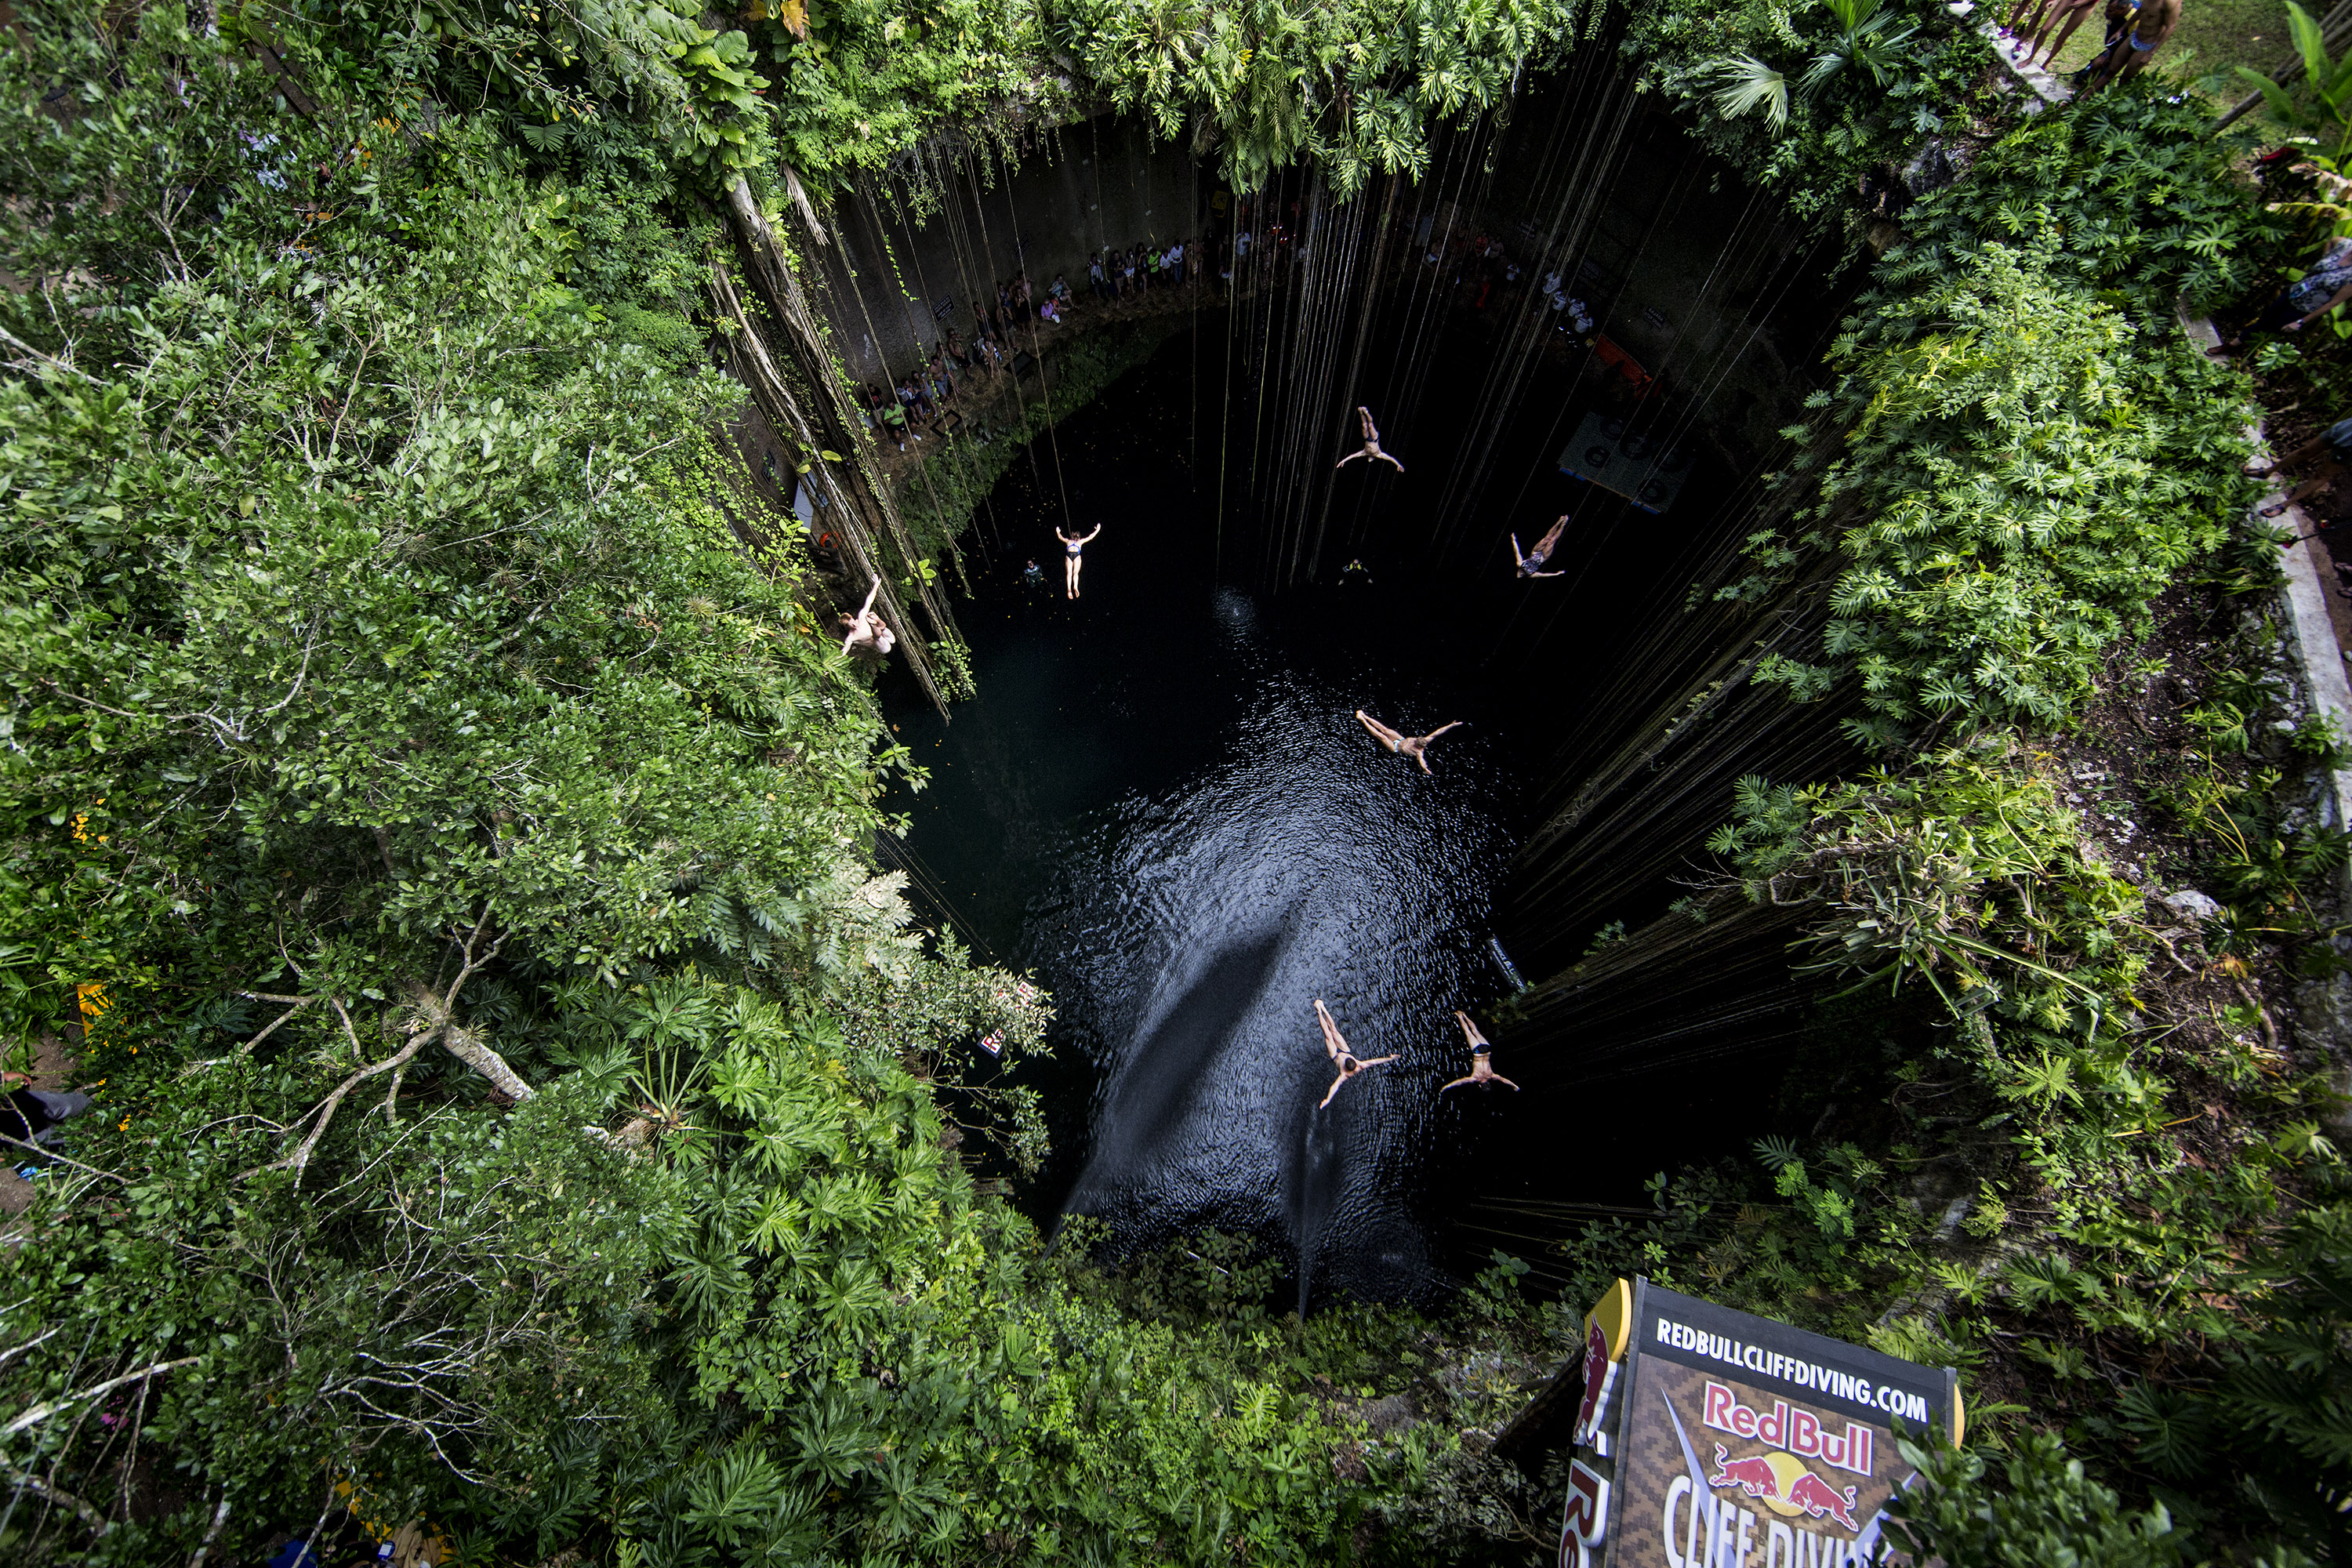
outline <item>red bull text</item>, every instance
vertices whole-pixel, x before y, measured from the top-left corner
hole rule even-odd
[[[1874,1431],[1849,1420],[1843,1435],[1832,1433],[1817,1414],[1776,1399],[1769,1412],[1761,1413],[1740,1403],[1732,1389],[1710,1380],[1706,1385],[1702,1420],[1706,1426],[1756,1441],[1867,1478],[1874,1473]]]

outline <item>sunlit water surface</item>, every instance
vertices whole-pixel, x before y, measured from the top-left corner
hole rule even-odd
[[[1286,1253],[1316,1297],[1416,1295],[1443,1282],[1450,1265],[1432,1226],[1445,1185],[1520,1107],[1508,1090],[1438,1092],[1470,1059],[1452,1009],[1483,1010],[1512,990],[1494,948],[1489,900],[1516,837],[1523,763],[1510,752],[1511,713],[1444,605],[1396,581],[1264,596],[1221,585],[1212,502],[1193,490],[1185,406],[1157,402],[1132,378],[1060,431],[1061,485],[1045,446],[999,486],[982,525],[992,560],[973,562],[978,599],[960,608],[982,692],[948,723],[896,692],[892,716],[932,784],[893,804],[910,814],[909,860],[983,957],[1032,971],[1055,998],[1055,1062],[1024,1074],[1048,1099],[1056,1163],[1027,1196],[1033,1213],[1096,1215],[1133,1245],[1204,1225],[1256,1234]],[[1412,733],[1464,719],[1432,749],[1433,777],[1377,746],[1353,717],[1358,707]],[[1327,1001],[1358,1057],[1400,1058],[1360,1075],[1318,1111],[1333,1077],[1312,1008]],[[1065,599],[1055,541],[1065,486],[1076,527],[1106,526],[1087,552],[1082,600]],[[1020,567],[1033,555],[1046,571],[1043,590],[1023,585]]]

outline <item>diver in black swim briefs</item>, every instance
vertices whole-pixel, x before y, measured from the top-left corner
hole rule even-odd
[[[1474,1052],[1472,1070],[1468,1076],[1449,1082],[1441,1089],[1441,1094],[1454,1088],[1473,1085],[1486,1089],[1498,1082],[1517,1092],[1518,1085],[1493,1070],[1490,1058],[1491,1046],[1466,1013],[1457,1009],[1455,1015]]]
[[[1427,734],[1420,736],[1407,736],[1370,717],[1359,709],[1355,715],[1378,742],[1393,753],[1407,756],[1418,763],[1425,773],[1433,773],[1425,754],[1428,744],[1444,733],[1464,721],[1452,721]]]
[[[1318,998],[1315,1005],[1328,1054],[1338,1067],[1339,1074],[1317,1108],[1320,1110],[1328,1106],[1342,1086],[1360,1071],[1397,1059],[1394,1054],[1375,1058],[1360,1059],[1352,1054],[1322,999]]]

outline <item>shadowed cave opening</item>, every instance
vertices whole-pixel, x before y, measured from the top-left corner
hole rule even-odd
[[[1126,1249],[1207,1226],[1250,1234],[1277,1250],[1303,1302],[1441,1293],[1502,1249],[1539,1258],[1559,1205],[1640,1205],[1651,1173],[1743,1147],[1769,1113],[1801,1016],[1737,963],[1573,1032],[1517,1028],[1513,996],[1680,898],[1741,771],[1819,776],[1846,759],[1827,725],[1757,727],[1687,764],[1686,801],[1673,822],[1641,816],[1681,763],[1654,760],[1529,877],[1525,849],[1568,794],[1648,732],[1711,650],[1688,605],[1770,503],[1758,457],[1794,411],[1853,279],[1839,251],[1754,209],[1725,222],[1737,184],[1661,121],[1633,120],[1613,158],[1580,174],[1546,146],[1575,132],[1568,89],[1498,145],[1455,143],[1419,186],[1375,187],[1344,205],[1301,175],[1255,198],[1252,222],[1291,222],[1309,256],[1255,289],[1203,289],[1156,351],[1017,453],[975,511],[963,542],[973,596],[958,606],[980,692],[945,721],[897,674],[883,688],[892,723],[931,782],[894,800],[911,827],[884,856],[909,871],[918,905],[988,959],[1032,971],[1056,998],[1055,1058],[1020,1075],[1045,1095],[1055,1153],[1021,1201],[1037,1218],[1095,1215]],[[1531,283],[1552,266],[1581,283],[1601,335],[1643,342],[1646,388],[1568,333],[1535,289],[1484,304],[1448,234],[1502,245]],[[1682,481],[1663,513],[1560,468],[1587,416]],[[1479,1018],[1519,1091],[1437,1090],[1469,1067],[1454,1008]],[[1332,1078],[1311,1007],[1327,999],[1359,1057],[1399,1054],[1317,1108]],[[1412,733],[1464,720],[1432,749],[1433,777],[1378,748],[1352,717],[1359,707]],[[1356,446],[1353,405],[1370,405],[1406,473],[1331,466]],[[1571,517],[1547,582],[1515,578],[1509,536],[1528,546],[1562,512]],[[1055,530],[1100,526],[1076,604],[1064,597]],[[1195,216],[1239,212],[1203,168]],[[1022,220],[1042,229],[1056,209],[1041,187]],[[1063,177],[1026,167],[1007,184]]]

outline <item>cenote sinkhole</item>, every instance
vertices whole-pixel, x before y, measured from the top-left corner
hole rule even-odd
[[[903,679],[883,687],[896,737],[929,773],[927,788],[893,796],[910,830],[882,855],[908,872],[917,906],[987,960],[1031,973],[1055,999],[1055,1058],[1019,1075],[1045,1096],[1055,1148],[1047,1172],[1018,1194],[1034,1216],[1097,1215],[1118,1247],[1145,1247],[1205,1226],[1253,1235],[1289,1262],[1301,1302],[1431,1296],[1484,1265],[1495,1247],[1536,1254],[1542,1241],[1510,1215],[1515,1199],[1632,1204],[1654,1169],[1720,1149],[1755,1110],[1752,1083],[1634,1060],[1591,1084],[1574,1042],[1514,1048],[1507,1003],[1517,988],[1504,892],[1559,735],[1589,722],[1591,693],[1622,662],[1636,629],[1681,596],[1695,536],[1717,528],[1723,466],[1695,442],[1683,497],[1656,516],[1558,470],[1559,431],[1584,412],[1565,375],[1498,433],[1497,489],[1514,509],[1439,550],[1422,521],[1471,430],[1459,413],[1486,347],[1474,333],[1443,343],[1420,365],[1419,418],[1383,426],[1409,471],[1340,474],[1332,510],[1349,514],[1308,581],[1267,584],[1265,526],[1236,495],[1230,471],[1259,411],[1192,372],[1225,344],[1223,316],[1207,314],[1015,459],[977,518],[967,563],[975,596],[960,609],[980,693],[946,721]],[[1496,1067],[1523,1088],[1438,1091],[1470,1063],[1453,1010],[1468,1009],[1496,1041]],[[1312,1008],[1326,999],[1358,1057],[1397,1056],[1317,1106],[1333,1079]],[[1513,578],[1509,534],[1528,544],[1562,511],[1571,514],[1556,582]],[[1378,747],[1353,717],[1360,708],[1412,734],[1462,721],[1431,748],[1432,775]],[[1055,530],[1097,527],[1076,603],[1065,597]],[[1341,577],[1360,558],[1372,581]]]

